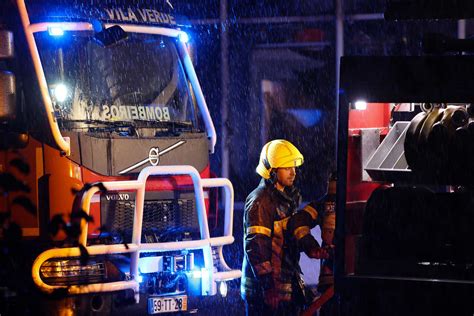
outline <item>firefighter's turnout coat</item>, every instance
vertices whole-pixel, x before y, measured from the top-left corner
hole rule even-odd
[[[302,210],[296,211],[301,199],[297,189],[293,187],[286,188],[284,192],[278,191],[270,181],[262,179],[259,185],[246,199],[244,215],[244,255],[242,271],[241,294],[244,299],[254,299],[263,297],[263,291],[275,287],[278,291],[280,301],[286,301],[295,300],[297,293],[302,294],[300,290],[300,276],[301,270],[299,265],[300,251],[320,246],[310,233],[310,228],[315,226],[319,220],[317,210],[309,205]]]

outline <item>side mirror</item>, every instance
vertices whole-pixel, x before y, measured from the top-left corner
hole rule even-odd
[[[5,30],[0,30],[0,59],[5,59],[14,57],[13,33],[11,31]]]
[[[15,78],[14,74],[8,71],[0,70],[0,121],[6,121],[13,120],[16,115],[16,93]]]
[[[97,33],[94,35],[94,39],[101,45],[107,47],[117,43],[123,40],[127,39],[128,35],[120,26],[116,25],[105,29],[105,28],[101,31]]]

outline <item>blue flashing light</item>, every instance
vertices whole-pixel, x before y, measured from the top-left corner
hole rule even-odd
[[[100,23],[100,21],[96,19],[92,19],[91,22],[91,23],[93,27],[94,32],[98,33],[102,31],[103,31],[104,27],[102,23],[101,21]]]
[[[321,110],[317,109],[291,109],[287,110],[296,120],[306,128],[312,127],[316,125],[321,121],[323,114]]]
[[[183,32],[181,32],[180,34],[179,32],[178,38],[181,42],[186,44],[187,42],[188,44],[189,39],[189,35],[187,33]]]
[[[48,27],[48,32],[50,36],[59,37],[64,35],[64,31],[61,27],[55,26],[51,26],[53,27]]]

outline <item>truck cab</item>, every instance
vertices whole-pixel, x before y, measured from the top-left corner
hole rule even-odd
[[[120,1],[111,3],[107,1],[77,2],[60,1],[19,0],[2,4],[1,56],[2,114],[1,172],[26,185],[23,189],[6,191],[1,200],[3,207],[10,212],[10,221],[19,225],[24,239],[34,247],[35,259],[31,267],[31,275],[36,287],[45,293],[63,293],[65,298],[81,297],[80,301],[97,302],[120,300],[151,314],[191,310],[199,297],[216,295],[218,286],[225,289],[226,281],[240,277],[240,271],[229,268],[223,257],[223,246],[232,243],[233,189],[229,180],[210,176],[209,154],[214,152],[216,133],[190,57],[186,20],[178,15],[169,1]],[[214,199],[216,188],[222,188],[225,210],[220,212]],[[28,167],[19,170],[18,163]]]

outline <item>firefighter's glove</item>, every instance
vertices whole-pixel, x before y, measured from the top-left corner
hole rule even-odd
[[[264,301],[267,306],[273,310],[276,310],[278,307],[279,301],[279,297],[278,290],[274,287],[264,290]]]
[[[328,259],[329,257],[329,249],[326,247],[316,247],[307,252],[308,257],[316,259]]]

